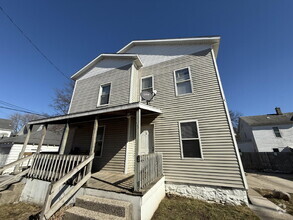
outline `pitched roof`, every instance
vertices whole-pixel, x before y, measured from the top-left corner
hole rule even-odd
[[[43,145],[59,145],[61,140],[62,135],[59,131],[59,133],[48,130],[47,130]],[[0,144],[3,143],[16,143],[23,144],[27,135],[26,133],[25,135],[21,135],[17,136],[9,137],[1,139],[0,140]],[[38,144],[40,141],[42,133],[42,131],[34,131],[36,132],[32,132],[29,139],[29,144]]]
[[[201,37],[180,38],[166,39],[144,40],[136,40],[132,41],[125,46],[116,53],[112,54],[101,54],[85,66],[78,71],[73,75],[72,74],[71,79],[76,80],[84,74],[88,70],[95,66],[99,62],[106,58],[115,59],[119,58],[120,59],[131,59],[136,63],[138,67],[142,67],[143,65],[138,54],[131,54],[127,53],[128,50],[134,46],[139,45],[155,45],[168,44],[166,45],[175,44],[207,44],[211,45],[214,50],[215,54],[216,58],[217,57],[220,41],[220,36],[203,36]]]
[[[117,52],[118,53],[125,53],[132,47],[136,45],[146,45],[165,44],[179,44],[177,43],[184,44],[196,43],[199,44],[210,44],[212,45],[215,52],[215,55],[216,57],[218,52],[220,40],[220,36],[201,36],[199,37],[177,38],[168,39],[164,39],[144,40],[136,40],[132,41]]]
[[[251,126],[255,126],[272,125],[293,124],[293,112],[287,112],[289,113],[277,114],[258,115],[256,116],[248,116],[240,117],[240,119],[244,121]]]
[[[12,130],[12,121],[7,119],[0,119],[0,129],[3,129]]]

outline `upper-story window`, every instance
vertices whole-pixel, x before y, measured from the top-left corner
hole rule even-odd
[[[152,84],[154,84],[153,80],[153,76],[149,76],[142,78],[141,89],[141,91],[147,91],[151,93],[152,93],[154,89],[153,87],[154,85]],[[140,99],[144,100],[143,98]]]
[[[273,130],[276,137],[280,137],[281,138],[282,137],[280,131],[278,127],[273,127]]]
[[[174,71],[175,85],[176,95],[178,96],[180,95],[192,93],[192,84],[190,72],[190,68],[183,68],[185,69],[176,70]]]
[[[181,154],[182,153],[182,158],[202,158],[201,148],[200,137],[199,138],[198,124],[196,120],[192,121],[179,122],[180,130]]]
[[[111,85],[112,84],[104,84],[106,85],[101,85],[100,88],[99,96],[98,105],[102,105],[109,104],[110,95]]]

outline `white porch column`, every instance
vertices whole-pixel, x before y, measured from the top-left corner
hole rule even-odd
[[[67,141],[69,132],[69,124],[67,121],[66,126],[63,134],[62,141],[60,147],[59,154],[63,155],[64,153]]]
[[[91,155],[95,154],[95,148],[97,135],[98,129],[98,118],[96,115],[94,122],[93,130],[92,135],[90,149],[89,155],[91,156]],[[88,172],[91,172],[92,164],[92,160],[89,164],[88,168]]]
[[[23,158],[23,156],[24,154],[29,140],[33,126],[34,125],[29,125],[29,127],[28,132],[26,137],[21,151],[19,155],[18,160],[22,158]],[[19,164],[14,167],[14,171],[16,174],[19,170]]]
[[[19,155],[18,159],[21,159],[23,156],[27,146],[31,133],[33,126],[34,125],[30,125],[28,131],[27,135],[24,142],[22,149]]]
[[[36,153],[40,153],[41,149],[42,146],[44,141],[47,130],[47,126],[49,125],[46,124],[44,125],[43,126],[42,131],[42,135],[40,141],[38,145],[38,147],[36,151]]]
[[[141,124],[141,109],[138,109],[136,112],[136,139],[135,156],[135,161],[134,163],[135,167],[134,184],[134,189],[135,191],[139,191],[140,185],[140,163],[138,163],[138,157],[140,146],[140,142]]]

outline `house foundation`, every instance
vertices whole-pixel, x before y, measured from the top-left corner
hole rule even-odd
[[[207,186],[193,185],[190,184],[166,183],[166,193],[191,198],[203,200],[216,202],[218,203],[238,205],[244,204],[248,205],[247,191],[244,189],[227,188]]]

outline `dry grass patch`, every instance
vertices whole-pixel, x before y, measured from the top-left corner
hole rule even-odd
[[[266,198],[281,208],[285,210],[286,210],[287,213],[293,215],[293,194],[291,193],[289,193],[291,197],[292,198],[288,201],[285,200],[277,197],[274,192],[276,192],[275,191],[267,189],[260,189],[256,188],[255,190],[264,197]]]
[[[41,209],[37,206],[33,204],[23,203],[19,202],[21,203],[8,204],[0,205],[0,219],[11,220],[25,220],[29,219],[30,216],[33,215],[37,214]]]
[[[256,220],[260,219],[246,206],[241,206],[225,205],[214,203],[209,203],[204,201],[174,196],[168,196],[164,199],[163,199],[153,217],[152,220],[166,220],[164,219],[173,220],[177,219],[190,220],[211,220],[215,219],[216,220],[220,219],[231,220],[241,219],[245,220],[247,219]]]

